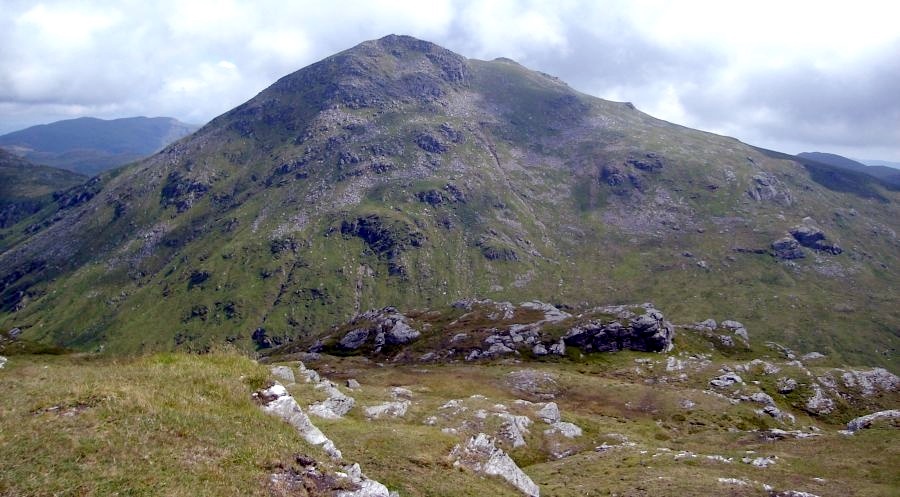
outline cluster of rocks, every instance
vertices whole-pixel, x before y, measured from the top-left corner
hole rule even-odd
[[[501,449],[495,446],[493,439],[484,433],[480,433],[470,438],[465,444],[457,444],[449,455],[455,466],[460,466],[479,473],[503,478],[524,494],[530,497],[539,497],[540,489],[526,473]]]
[[[618,316],[626,320],[625,324],[617,320],[610,322],[602,320],[593,320],[571,327],[562,338],[566,345],[579,347],[584,351],[613,352],[627,349],[648,352],[670,352],[673,347],[674,328],[671,323],[665,321],[662,313],[649,304],[643,304],[644,313],[639,315],[626,308],[615,308]],[[606,311],[613,310],[605,307]]]
[[[413,341],[420,337],[421,332],[411,327],[406,316],[393,307],[386,307],[379,310],[371,310],[357,316],[350,321],[349,326],[353,328],[345,334],[338,343],[339,347],[345,350],[358,350],[368,343],[372,347],[374,352],[380,352],[384,346],[404,345]]]
[[[263,411],[277,416],[283,419],[295,428],[305,441],[313,445],[321,446],[324,452],[334,460],[338,461],[342,459],[342,454],[331,440],[327,437],[314,425],[309,417],[301,408],[294,398],[281,383],[277,383],[253,394],[254,399],[259,402]]]
[[[449,343],[417,357],[421,362],[461,357],[468,361],[496,358],[506,355],[527,353],[538,357],[552,355],[565,356],[567,346],[579,347],[584,352],[611,352],[623,350],[654,352],[667,352],[673,349],[674,328],[651,303],[629,306],[598,307],[578,315],[573,315],[549,304],[537,301],[524,302],[518,305],[488,300],[466,300],[453,303],[453,308],[467,310],[465,314],[446,325],[445,331],[450,338]],[[420,338],[430,325],[415,322],[391,306],[358,315],[346,325],[335,346],[342,351],[358,351],[378,353],[389,347],[404,346]],[[472,337],[483,337],[477,346],[472,343]],[[554,325],[552,334],[545,331],[547,325]],[[741,327],[735,333],[746,336],[746,331]],[[322,350],[325,346],[318,344],[310,350]],[[473,328],[468,325],[472,322],[484,323]],[[559,327],[566,330],[560,337]]]
[[[685,325],[684,328],[699,332],[706,337],[715,341],[725,347],[733,347],[739,342],[746,347],[749,346],[749,334],[745,326],[740,322],[733,320],[726,320],[718,323],[713,319],[708,319],[689,325]]]
[[[297,458],[302,467],[299,471],[293,469],[272,474],[270,484],[278,488],[303,488],[303,482],[311,480],[320,483],[324,482],[341,497],[396,497],[397,493],[388,491],[386,486],[375,480],[368,478],[361,470],[358,463],[344,465],[341,471],[323,472],[313,458]],[[269,387],[255,392],[252,396],[264,412],[280,417],[296,429],[299,435],[309,444],[320,447],[334,463],[344,464],[343,454],[327,436],[316,426],[293,397],[281,383],[276,382]],[[343,416],[354,406],[354,400],[340,392],[332,382],[321,377],[315,370],[307,369],[303,363],[299,363],[297,368],[307,383],[314,383],[315,389],[325,389],[329,396],[327,400],[313,404],[308,409],[309,413],[325,418],[333,419]],[[290,384],[294,383],[296,378],[293,369],[287,366],[273,366],[270,370],[273,376]]]

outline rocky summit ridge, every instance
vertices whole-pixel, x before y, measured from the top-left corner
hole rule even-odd
[[[821,350],[844,361],[892,368],[900,315],[893,302],[899,281],[898,192],[876,179],[857,180],[854,173],[748,146],[736,140],[674,125],[644,114],[630,104],[610,102],[579,93],[557,79],[507,60],[471,60],[426,41],[394,35],[366,42],[283,77],[260,94],[146,160],[98,177],[65,193],[67,200],[0,230],[0,327],[21,329],[23,338],[76,348],[126,352],[161,349],[203,350],[225,341],[249,350],[264,344],[313,341],[366,310],[393,306],[401,310],[441,308],[461,299],[553,303],[559,309],[652,301],[678,322],[698,322],[723,310],[761,336],[803,350]],[[583,347],[608,329],[585,327]],[[377,330],[359,342],[374,348]]]

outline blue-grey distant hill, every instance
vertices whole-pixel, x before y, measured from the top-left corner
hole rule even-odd
[[[195,131],[198,127],[167,117],[136,117],[107,120],[89,117],[85,117],[35,126],[0,136],[0,146],[35,163],[53,166],[88,175],[92,175],[139,159],[158,151],[168,144]]]
[[[866,174],[882,180],[886,183],[896,187],[900,187],[900,170],[884,165],[867,165],[839,155],[835,154],[819,152],[804,152],[796,155],[799,157],[812,160],[843,169],[850,170]]]
[[[888,167],[896,169],[900,169],[900,162],[896,162],[881,160],[861,160],[862,163],[869,166],[881,166]]]

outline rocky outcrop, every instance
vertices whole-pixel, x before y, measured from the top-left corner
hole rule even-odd
[[[389,497],[393,495],[385,485],[364,475],[359,465],[355,463],[344,467],[344,471],[326,474],[317,469],[315,461],[304,457],[298,457],[298,462],[303,462],[303,468],[299,471],[289,471],[273,474],[270,483],[276,488],[300,491],[305,487],[304,482],[314,481],[316,489],[324,486],[333,490],[338,497]],[[341,451],[315,426],[293,398],[282,385],[276,383],[270,387],[256,392],[253,396],[265,412],[278,416],[294,427],[305,441],[312,445],[320,446],[333,461],[340,463],[343,459]]]
[[[340,226],[340,233],[345,237],[357,237],[364,241],[369,248],[377,255],[387,260],[390,275],[401,275],[406,274],[406,268],[402,259],[403,252],[412,248],[422,247],[425,241],[424,235],[409,223],[402,220],[389,218],[375,214],[355,218],[354,220],[344,220]]]
[[[574,346],[586,351],[613,352],[627,349],[648,352],[669,352],[673,346],[674,329],[672,325],[664,320],[663,314],[650,306],[644,314],[634,317],[624,324],[619,321],[605,322],[601,320],[595,320],[570,328],[564,336],[563,340],[567,346]]]
[[[841,375],[843,382],[846,387],[858,391],[863,397],[869,397],[881,392],[892,392],[897,390],[900,384],[900,380],[897,376],[882,368],[875,368],[868,371],[863,371],[853,370],[845,372]]]
[[[790,230],[791,235],[800,245],[814,250],[826,252],[835,255],[839,254],[843,252],[842,248],[836,244],[827,240],[824,232],[820,229],[812,225],[806,224],[797,226]]]
[[[464,444],[456,444],[449,457],[454,461],[454,465],[464,467],[476,472],[494,476],[499,476],[507,481],[517,489],[527,496],[532,497],[539,497],[540,493],[539,487],[516,464],[504,451],[496,447],[493,440],[487,435],[482,432],[472,437]]]
[[[335,460],[341,460],[342,455],[331,440],[324,435],[311,421],[294,399],[281,384],[276,383],[270,387],[259,391],[253,394],[254,398],[260,403],[263,411],[277,416],[283,419],[295,428],[305,441],[313,445],[321,446],[325,453]]]
[[[357,350],[368,344],[376,352],[380,352],[383,347],[405,345],[419,338],[421,333],[408,324],[407,317],[392,306],[377,310],[370,310],[353,318],[347,326],[353,328],[342,336],[338,343],[338,347],[344,350]]]
[[[900,419],[900,410],[885,410],[856,418],[847,423],[847,431],[852,433],[870,427],[872,423],[880,420],[895,419]]]
[[[751,184],[747,192],[750,197],[759,202],[770,202],[785,206],[790,206],[795,202],[789,189],[773,175],[765,172],[760,172],[752,177]]]

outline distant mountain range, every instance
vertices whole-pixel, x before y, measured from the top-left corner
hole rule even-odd
[[[836,154],[817,152],[804,152],[796,155],[798,157],[813,160],[825,164],[848,170],[859,172],[878,178],[893,186],[900,187],[900,170],[896,169],[900,164],[883,161],[868,161],[873,164],[868,165]]]
[[[883,166],[898,169],[900,169],[900,162],[895,162],[880,160],[861,160],[862,163],[869,166]]]
[[[89,117],[84,117],[31,127],[0,136],[0,146],[32,162],[61,168],[87,175],[91,175],[135,161],[158,151],[170,143],[195,131],[198,127],[167,117],[136,117],[107,120]]]

